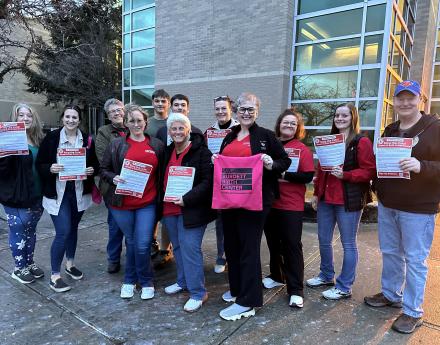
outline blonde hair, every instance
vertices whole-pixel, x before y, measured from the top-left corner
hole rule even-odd
[[[13,106],[13,108],[10,119],[11,121],[16,122],[18,117],[19,109],[23,108],[27,109],[32,115],[32,122],[30,128],[26,130],[28,137],[32,143],[38,147],[40,146],[40,144],[44,137],[44,133],[43,132],[40,118],[36,110],[29,105],[24,103],[18,103]]]

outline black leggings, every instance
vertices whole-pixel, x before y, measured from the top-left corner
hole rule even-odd
[[[263,211],[252,211],[241,209],[222,210],[221,217],[223,222],[225,255],[228,265],[228,275],[231,295],[236,297],[236,303],[242,306],[249,307],[261,307],[263,303],[263,295],[261,279],[261,271],[260,250],[263,228],[269,209],[264,207]]]
[[[290,211],[278,209],[271,209],[266,221],[264,230],[270,254],[270,278],[278,282],[282,282],[287,284],[287,293],[290,295],[298,295],[303,297],[304,262],[301,238],[302,237],[303,211]]]

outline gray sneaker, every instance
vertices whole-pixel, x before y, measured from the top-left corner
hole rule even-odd
[[[29,264],[28,269],[33,276],[33,277],[37,279],[43,277],[44,275],[44,271],[40,268],[34,263],[30,265]]]
[[[27,267],[20,269],[16,269],[12,272],[11,277],[16,280],[20,282],[20,283],[27,284],[31,283],[35,281],[34,277],[31,273]]]

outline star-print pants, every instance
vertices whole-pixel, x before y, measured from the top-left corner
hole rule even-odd
[[[40,219],[43,212],[43,208],[40,202],[30,208],[16,208],[4,206],[5,211],[7,215],[7,220],[9,228],[9,243],[15,263],[16,268],[21,269],[30,265],[33,264],[34,251],[36,240],[36,230],[37,224]]]

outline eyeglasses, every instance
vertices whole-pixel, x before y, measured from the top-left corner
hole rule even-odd
[[[256,109],[252,107],[239,107],[237,110],[238,113],[243,114],[247,111],[249,115],[254,115],[256,113]]]
[[[294,127],[298,125],[296,122],[283,121],[282,123],[281,121],[281,125],[287,126],[291,126]]]
[[[108,112],[108,114],[113,115],[118,113],[123,112],[124,109],[122,108],[117,108],[115,109],[114,109]]]

